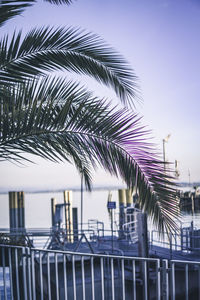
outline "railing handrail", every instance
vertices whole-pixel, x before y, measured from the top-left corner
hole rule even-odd
[[[69,251],[57,250],[42,249],[38,248],[33,248],[29,247],[21,246],[8,245],[0,244],[0,247],[9,248],[28,249],[35,252],[42,252],[53,253],[70,255],[81,256],[95,257],[102,258],[107,258],[109,257],[114,259],[133,260],[143,261],[156,262],[160,261],[159,259],[155,258],[145,258],[141,257],[125,256],[110,255],[90,253],[85,253]]]

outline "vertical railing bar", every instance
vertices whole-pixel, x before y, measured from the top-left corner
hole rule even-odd
[[[144,267],[144,299],[147,300],[148,300],[148,296],[147,283],[147,261],[144,261],[143,265]]]
[[[185,267],[185,289],[186,295],[185,296],[185,300],[188,300],[188,264],[186,264]]]
[[[104,294],[104,267],[103,262],[104,264],[103,259],[104,258],[100,258],[101,268],[101,286],[102,296],[102,300],[104,300],[105,295]]]
[[[157,300],[160,300],[161,293],[160,290],[160,286],[161,282],[160,277],[160,260],[157,260],[156,263],[156,271],[157,277],[156,284],[157,296]]]
[[[26,253],[27,249],[23,247],[22,250],[22,261],[23,275],[23,279],[24,295],[24,299],[27,300],[27,282],[26,267]]]
[[[56,299],[59,300],[59,287],[58,272],[58,262],[57,253],[55,253],[55,269],[56,283]]]
[[[175,300],[175,265],[173,261],[171,264],[171,299],[174,300]]]
[[[133,300],[136,300],[136,273],[135,266],[135,262],[133,259],[132,264],[132,268],[133,282]]]
[[[10,283],[11,299],[12,300],[14,300],[13,289],[13,277],[12,262],[12,255],[11,257],[12,248],[8,248],[9,262],[9,271]]]
[[[19,249],[15,248],[15,261],[16,275],[16,285],[17,295],[17,299],[20,300],[19,287],[19,279],[18,264],[18,250]]]
[[[31,263],[32,279],[32,286],[33,300],[36,300],[36,292],[35,277],[35,262],[34,255],[35,257],[35,252],[33,249],[31,252]]]
[[[200,264],[198,267],[198,299],[200,300]]]
[[[63,252],[63,267],[64,281],[64,290],[65,300],[69,299],[68,298],[67,293],[67,279],[66,264],[66,256]]]
[[[47,277],[48,291],[48,299],[51,300],[51,282],[50,267],[50,262],[49,255],[50,255],[48,251],[47,254]]]
[[[82,256],[81,259],[81,266],[82,280],[82,288],[83,300],[86,300],[85,289],[85,277],[84,262],[84,256]]]
[[[162,299],[165,300],[169,300],[169,280],[168,269],[169,271],[168,266],[168,262],[167,260],[163,260],[162,263],[163,268],[162,269]]]
[[[39,263],[40,277],[40,288],[41,296],[41,300],[43,300],[43,278],[42,263],[42,254],[40,250],[39,253]]]
[[[2,247],[2,258],[3,272],[3,276],[4,290],[4,294],[5,300],[7,300],[7,290],[6,279],[5,260],[5,247]]]
[[[95,300],[95,296],[94,281],[94,257],[91,257],[91,276],[92,290],[92,300]]]
[[[29,300],[32,300],[32,292],[31,277],[31,261],[30,250],[31,249],[27,248],[28,254],[28,282],[29,290],[28,288],[29,294],[28,292],[29,296]]]
[[[75,257],[76,256],[72,255],[72,266],[73,280],[73,288],[74,296],[74,300],[76,300],[76,281],[75,266]]]
[[[125,281],[124,266],[124,259],[121,260],[122,275],[122,299],[125,300]]]
[[[114,271],[113,258],[111,258],[111,278],[112,292],[112,300],[116,299],[115,298],[114,283]]]

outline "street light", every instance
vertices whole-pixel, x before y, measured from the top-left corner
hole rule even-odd
[[[166,158],[165,155],[165,143],[168,142],[169,138],[170,138],[171,134],[168,134],[163,140],[163,156],[164,166],[164,170],[166,170],[165,165]]]
[[[83,232],[83,170],[82,168],[81,175],[81,235]]]

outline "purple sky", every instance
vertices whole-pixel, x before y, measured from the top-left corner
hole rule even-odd
[[[12,33],[15,28],[19,29],[23,28],[24,33],[33,27],[47,25],[80,27],[100,35],[126,58],[134,69],[139,78],[142,92],[143,101],[142,105],[137,105],[137,110],[144,116],[143,120],[153,131],[153,135],[158,146],[162,152],[162,141],[170,132],[171,136],[166,146],[166,156],[169,161],[179,161],[180,180],[189,181],[188,170],[192,181],[200,181],[200,111],[199,96],[200,74],[200,39],[199,35],[200,23],[200,5],[198,0],[125,0],[78,0],[70,6],[55,6],[41,1],[33,7],[26,10],[23,16],[16,17],[1,29],[2,34],[7,32]],[[1,187],[11,186],[16,187],[30,186],[39,187],[57,187],[66,185],[79,185],[80,180],[74,169],[67,164],[57,165],[37,159],[38,165],[30,165],[25,168],[20,168],[9,163],[1,163]],[[106,95],[114,100],[116,98],[113,92],[100,86],[90,79],[88,86],[98,95]],[[95,183],[100,184],[114,183],[117,181],[109,178],[99,171],[95,178]],[[86,78],[79,78],[85,84]]]

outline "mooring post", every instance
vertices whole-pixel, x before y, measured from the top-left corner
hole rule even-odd
[[[118,190],[119,206],[119,238],[123,238],[124,234],[123,233],[124,215],[124,208],[126,204],[126,193],[125,189],[120,189]]]

